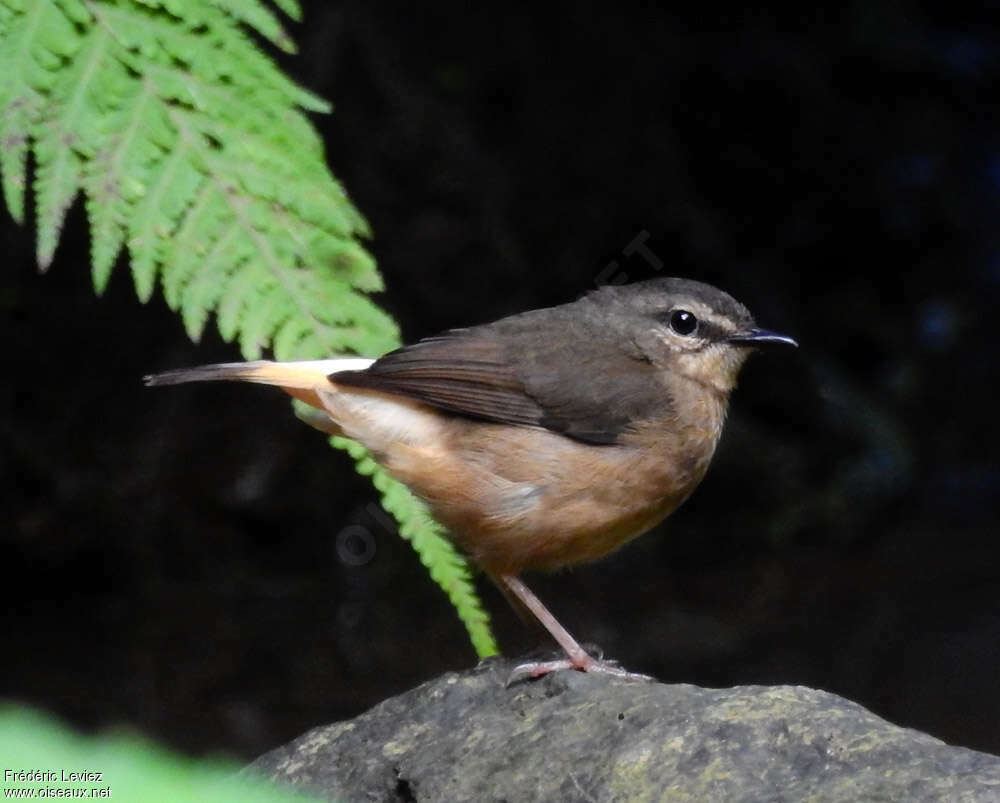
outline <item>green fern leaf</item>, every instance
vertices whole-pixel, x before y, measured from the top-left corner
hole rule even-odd
[[[369,235],[368,225],[326,167],[322,140],[303,112],[329,110],[329,103],[291,82],[255,44],[246,28],[291,53],[295,48],[272,10],[257,0],[0,0],[0,169],[4,202],[17,221],[23,221],[27,156],[33,153],[36,166],[34,188],[38,228],[37,259],[43,271],[51,263],[68,209],[82,191],[91,232],[91,260],[95,290],[102,293],[124,248],[127,252],[138,298],[146,303],[160,282],[167,304],[180,314],[187,333],[197,340],[213,315],[224,339],[238,341],[243,356],[254,359],[270,348],[280,360],[324,357],[342,353],[381,354],[399,345],[397,326],[367,295],[383,288],[374,261],[358,240]],[[466,565],[421,504],[365,455],[357,454],[358,470],[370,475],[407,538],[458,609],[481,655],[496,650]],[[276,6],[297,20],[301,14],[297,0],[276,0]]]

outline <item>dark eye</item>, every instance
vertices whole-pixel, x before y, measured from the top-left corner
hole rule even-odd
[[[671,329],[677,333],[684,336],[690,335],[696,330],[698,323],[697,319],[691,312],[684,310],[676,310],[671,313],[669,321]]]

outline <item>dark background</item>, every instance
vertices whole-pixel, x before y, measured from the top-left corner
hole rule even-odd
[[[400,319],[406,339],[574,298],[603,279],[678,274],[717,283],[745,302],[763,325],[796,335],[803,347],[755,357],[746,369],[715,464],[699,491],[667,524],[599,564],[530,580],[568,627],[636,670],[696,684],[792,683],[826,688],[949,741],[1000,753],[1000,565],[997,440],[1000,159],[1000,25],[995,7],[969,17],[961,5],[902,2],[850,3],[839,11],[728,11],[704,2],[674,12],[575,4],[522,15],[450,1],[426,10],[373,2],[309,3],[304,26],[291,26],[302,55],[281,61],[301,82],[337,103],[336,115],[321,120],[331,164],[374,227],[373,249],[387,282],[380,302]],[[436,674],[476,662],[462,627],[408,546],[366,511],[375,495],[323,438],[295,421],[280,394],[243,385],[145,390],[139,378],[152,370],[236,358],[236,349],[211,336],[195,347],[159,298],[137,305],[126,266],[120,265],[103,299],[91,294],[84,215],[76,206],[50,274],[39,277],[32,262],[34,232],[3,218],[0,334],[5,345],[0,400],[0,563],[3,567],[1,696],[34,703],[86,728],[127,723],[191,753],[226,751],[247,759],[319,724],[347,717]],[[482,584],[504,651],[515,655],[536,645],[496,593]],[[375,555],[360,567],[339,533],[370,532]],[[663,265],[659,271],[639,252],[623,253],[638,236]]]

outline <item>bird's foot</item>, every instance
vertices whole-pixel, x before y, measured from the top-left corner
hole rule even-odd
[[[569,669],[583,672],[605,674],[611,675],[629,681],[653,681],[652,677],[639,673],[630,672],[619,665],[617,661],[600,658],[595,658],[585,652],[575,658],[569,657],[562,659],[548,661],[528,662],[520,664],[513,669],[505,685],[509,686],[527,679],[537,679],[550,673]]]

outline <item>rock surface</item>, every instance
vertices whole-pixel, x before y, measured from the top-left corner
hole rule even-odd
[[[513,662],[493,658],[462,674],[448,674],[382,703],[353,720],[320,727],[254,761],[249,770],[335,801],[603,801],[780,801],[845,802],[874,801],[1000,801],[1000,757],[949,746],[925,734],[891,725],[858,705],[823,691],[788,686],[715,689],[637,682],[567,671],[505,687]]]

